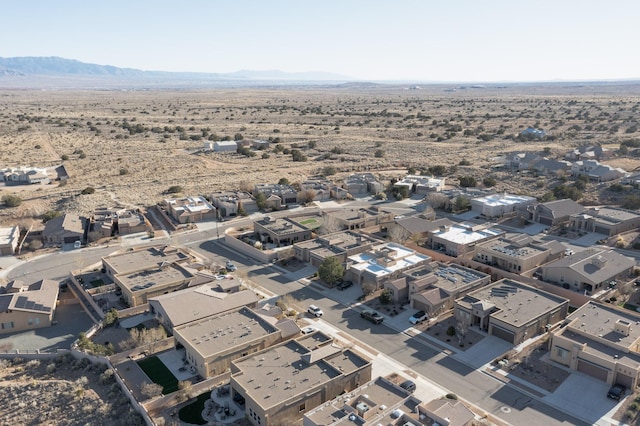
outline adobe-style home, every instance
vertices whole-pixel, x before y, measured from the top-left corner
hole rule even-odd
[[[13,255],[17,249],[20,232],[18,225],[10,227],[0,227],[0,256],[9,255]]]
[[[30,285],[16,279],[5,286],[4,291],[0,296],[0,334],[36,329],[51,326],[53,321],[59,290],[59,282],[48,279],[44,279]]]

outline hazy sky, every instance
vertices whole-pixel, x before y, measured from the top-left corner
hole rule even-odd
[[[147,70],[221,72],[242,70],[327,71],[366,80],[471,81],[529,81],[640,78],[640,0],[383,0],[225,0],[102,0],[5,0],[1,2],[0,56],[57,56],[86,62]]]

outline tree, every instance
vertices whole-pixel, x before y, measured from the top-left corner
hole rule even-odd
[[[234,140],[237,141],[243,140],[244,138],[242,134],[240,133],[236,133],[234,136]]]
[[[374,156],[377,158],[381,158],[384,157],[385,153],[385,151],[380,149],[378,149],[374,152]]]
[[[118,317],[118,311],[114,308],[111,309],[111,310],[106,313],[104,318],[103,321],[103,325],[106,326],[110,326],[114,324],[117,321]]]
[[[255,196],[256,204],[259,210],[263,210],[266,206],[266,203],[267,199],[265,195],[266,194],[259,192],[261,193],[256,194]]]
[[[333,166],[325,166],[322,171],[322,175],[326,177],[327,176],[335,175],[337,172],[336,168]]]
[[[455,200],[453,206],[454,210],[458,212],[463,211],[465,211],[469,209],[471,205],[469,199],[461,195],[459,195]]]
[[[497,180],[495,178],[491,177],[487,177],[483,179],[483,183],[485,187],[492,187],[496,185],[497,184]]]
[[[476,182],[475,178],[472,176],[463,176],[459,178],[460,186],[465,187],[475,187],[477,183]]]
[[[302,191],[299,195],[299,201],[303,204],[307,204],[313,202],[317,194],[315,190],[311,189],[309,189]]]
[[[310,148],[312,149],[316,148],[317,144],[317,141],[309,141],[307,145],[309,149]]]
[[[344,274],[344,269],[340,261],[336,257],[332,256],[333,257],[327,257],[320,265],[318,269],[318,275],[323,281],[329,285],[332,285],[342,278]]]
[[[389,304],[393,302],[393,299],[391,291],[387,288],[382,291],[382,292],[378,298],[380,303],[384,305]]]
[[[15,207],[19,206],[22,202],[22,200],[19,196],[10,194],[2,196],[2,200],[3,204],[7,207]]]
[[[155,383],[144,383],[141,387],[141,393],[149,398],[152,398],[161,394],[163,389],[164,388],[160,385]]]
[[[280,178],[278,182],[279,185],[290,185],[290,181],[287,178],[283,177],[284,178]]]

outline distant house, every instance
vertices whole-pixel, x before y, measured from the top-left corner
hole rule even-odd
[[[237,143],[234,141],[217,141],[214,143],[213,150],[216,152],[236,152],[238,147]]]
[[[602,164],[595,160],[581,160],[573,163],[571,170],[571,174],[574,176],[587,176],[590,180],[598,182],[605,182],[620,179],[627,175],[626,171],[620,168],[616,168],[603,164]]]
[[[55,169],[49,168],[21,167],[16,168],[9,168],[0,170],[3,179],[6,184],[22,185],[41,184],[47,184],[56,179],[57,175]]]
[[[353,231],[340,231],[331,234],[319,236],[314,239],[296,243],[294,245],[294,251],[296,259],[310,264],[317,267],[328,257],[335,257],[342,263],[346,263],[347,257],[356,254],[369,250],[375,244],[381,242],[365,234],[361,234]]]
[[[513,212],[518,208],[522,208],[522,206],[532,205],[536,202],[536,198],[528,196],[504,194],[500,193],[471,199],[472,210],[477,212],[487,218],[498,218]]]
[[[134,211],[122,209],[97,209],[89,219],[88,241],[96,241],[102,238],[108,238],[117,235],[126,235],[134,233],[144,232],[148,229],[146,220],[143,214],[138,211]]]
[[[537,241],[528,235],[520,234],[513,234],[477,245],[474,260],[511,272],[518,274],[531,270],[544,263],[562,257],[566,247],[558,241]]]
[[[552,226],[568,223],[571,216],[582,213],[585,209],[583,206],[570,199],[560,199],[534,205],[528,205],[523,210],[527,212],[526,219],[545,225]]]
[[[215,192],[211,194],[211,203],[217,210],[220,217],[234,217],[238,215],[240,211],[244,210],[247,215],[258,211],[258,207],[255,198],[249,193],[241,191],[226,191],[224,192]]]
[[[86,219],[74,214],[65,214],[65,215],[54,218],[46,222],[44,231],[42,235],[44,244],[51,245],[59,245],[71,243],[75,243],[77,241],[84,241],[84,235],[86,223]]]
[[[203,196],[192,196],[191,197],[168,199],[164,200],[164,206],[168,214],[178,223],[182,224],[200,222],[210,220],[214,220],[216,217],[216,210]]]
[[[20,280],[11,281],[4,289],[4,293],[0,295],[0,334],[9,333],[47,327],[52,324],[59,290],[58,282],[48,279],[44,279],[28,286]]]
[[[0,227],[0,255],[13,255],[16,251],[20,234],[19,228],[17,225],[12,227]]]
[[[382,183],[378,181],[376,177],[371,173],[360,173],[356,174],[353,174],[344,179],[342,186],[348,193],[355,197],[361,197],[370,194],[376,194],[383,191],[384,187]]]
[[[547,282],[554,283],[573,290],[590,294],[607,288],[619,280],[628,280],[631,272],[635,266],[635,260],[611,250],[603,250],[591,248],[554,261],[541,267],[542,279]]]
[[[207,141],[209,140],[205,141],[204,141],[203,145],[203,149],[208,150],[213,150],[215,146],[215,143],[212,141]]]
[[[310,179],[305,181],[300,184],[300,190],[298,193],[298,202],[306,201],[302,198],[306,198],[307,194],[313,194],[313,201],[325,201],[331,199],[331,187],[333,186],[328,180],[324,179]]]
[[[408,175],[394,184],[394,187],[406,187],[409,194],[416,193],[414,194],[425,195],[431,192],[441,192],[445,186],[445,177],[437,178],[428,176],[416,175]]]
[[[618,208],[608,207],[595,207],[584,210],[582,213],[571,214],[569,221],[569,229],[575,232],[593,232],[609,236],[616,235],[628,231],[636,229],[640,226],[640,214],[636,211]]]
[[[428,235],[427,246],[435,250],[444,252],[445,254],[456,257],[466,253],[473,253],[477,244],[497,238],[504,234],[504,231],[494,227],[492,224],[486,224],[480,225],[468,222],[458,223],[453,223],[447,219],[441,219],[432,222],[433,229],[428,231]]]
[[[261,193],[268,199],[274,196],[278,197],[280,200],[280,205],[289,205],[298,203],[298,193],[293,187],[289,185],[273,184],[257,184],[254,189],[253,192],[254,197]]]
[[[253,148],[257,150],[266,150],[270,148],[270,143],[269,141],[261,140],[253,140],[251,143]]]
[[[543,160],[543,157],[535,153],[529,152],[511,152],[506,155],[505,160],[505,167],[513,169],[523,170],[527,170],[534,166],[539,161]]]
[[[582,145],[569,152],[565,156],[565,158],[575,161],[578,160],[595,160],[599,161],[608,159],[613,155],[612,151],[599,145]]]
[[[390,223],[393,221],[394,214],[390,212],[380,209],[375,206],[369,208],[351,209],[346,208],[328,212],[323,210],[323,220],[326,222],[335,222],[337,226],[343,229],[348,229],[352,230],[366,228],[372,226]]]

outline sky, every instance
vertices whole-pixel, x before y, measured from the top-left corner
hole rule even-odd
[[[242,70],[320,71],[334,73],[365,81],[491,82],[634,79],[640,78],[640,2],[636,0],[536,0],[197,0],[1,0],[0,57],[55,56],[91,63],[146,70],[224,73]]]

